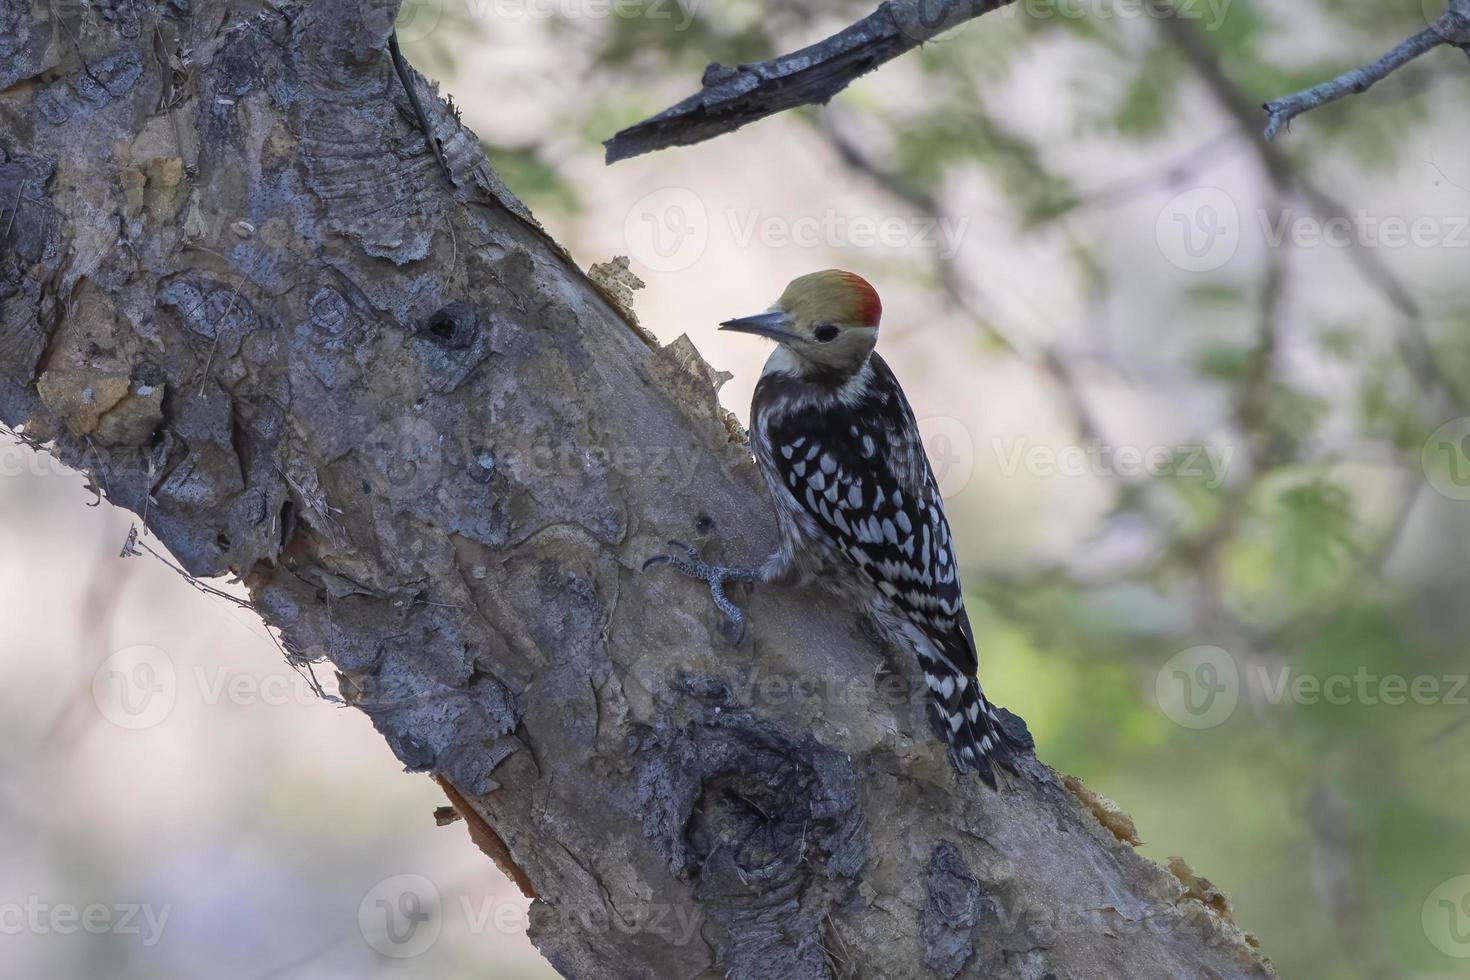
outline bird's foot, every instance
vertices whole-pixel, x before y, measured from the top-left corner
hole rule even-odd
[[[702,560],[696,548],[678,541],[670,541],[669,546],[685,554],[662,554],[651,557],[643,564],[643,571],[656,564],[667,564],[685,576],[708,583],[713,602],[726,618],[734,632],[733,644],[738,645],[743,640],[745,628],[745,618],[743,613],[725,593],[725,582],[755,582],[759,576],[758,569],[708,564]]]

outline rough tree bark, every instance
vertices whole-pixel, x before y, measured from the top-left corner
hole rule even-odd
[[[194,576],[239,575],[294,657],[331,661],[344,698],[365,712],[407,768],[438,777],[484,848],[534,897],[532,939],[562,974],[571,978],[1262,977],[1270,971],[1203,882],[1143,861],[1046,767],[1029,757],[1006,793],[954,778],[907,696],[913,665],[888,661],[851,610],[800,592],[763,591],[749,598],[751,638],[730,648],[703,590],[672,575],[639,575],[639,564],[671,537],[697,538],[730,557],[757,558],[775,541],[769,508],[738,431],[717,405],[710,371],[684,341],[661,349],[548,238],[488,168],[476,139],[425,86],[428,109],[455,176],[452,190],[416,129],[383,47],[397,6],[392,0],[279,0],[254,13],[217,0],[63,6],[4,0],[0,17],[0,418],[91,475],[107,500],[136,512]]]

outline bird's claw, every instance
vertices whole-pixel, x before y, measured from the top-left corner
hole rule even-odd
[[[711,598],[716,606],[726,618],[727,622],[734,628],[735,634],[732,641],[733,645],[738,646],[743,639],[745,630],[745,619],[742,611],[726,595],[724,591],[725,578],[717,578],[710,581]]]
[[[669,546],[688,555],[687,559],[675,555],[665,554],[654,555],[645,561],[642,567],[644,571],[656,564],[670,564],[687,576],[708,580],[708,574],[718,570],[713,566],[709,566],[701,560],[699,551],[691,545],[672,539],[667,542]]]
[[[734,644],[738,645],[743,639],[745,631],[745,619],[743,613],[725,593],[725,584],[730,581],[751,581],[755,577],[750,570],[710,564],[702,560],[697,549],[683,542],[671,539],[668,543],[671,548],[684,552],[687,557],[674,554],[663,554],[655,555],[646,560],[642,567],[644,571],[656,564],[667,564],[687,577],[703,581],[708,584],[713,602],[735,630]]]
[[[643,571],[656,564],[668,564],[687,577],[703,580],[712,584],[726,577],[720,573],[727,571],[717,566],[712,566],[700,559],[698,550],[682,542],[672,540],[668,542],[670,547],[685,553],[687,557],[675,554],[658,554],[647,559],[643,565]]]

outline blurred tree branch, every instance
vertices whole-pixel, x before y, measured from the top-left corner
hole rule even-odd
[[[1009,0],[885,0],[876,11],[845,29],[813,45],[762,62],[729,67],[715,64],[706,69],[701,91],[656,115],[620,131],[604,142],[608,163],[669,147],[698,143],[799,105],[825,104],[854,80],[945,31],[1013,1]],[[1470,52],[1470,0],[1451,0],[1448,9],[1432,23],[1371,64],[1345,72],[1330,81],[1265,103],[1269,118],[1263,135],[1270,141],[1298,115],[1354,94],[1359,94],[1428,51],[1447,44]],[[1176,17],[1171,0],[1149,0],[1155,9]]]
[[[1215,52],[1195,22],[1179,15],[1175,0],[1148,0],[1157,15],[1164,37],[1194,71],[1208,91],[1245,136],[1277,194],[1297,193],[1323,222],[1350,219],[1350,209],[1320,186],[1277,146],[1253,137],[1258,115],[1252,99],[1229,77]],[[1402,319],[1402,329],[1398,333],[1398,345],[1406,363],[1428,389],[1443,399],[1438,409],[1470,401],[1470,392],[1458,379],[1446,373],[1434,357],[1427,336],[1421,304],[1398,274],[1374,251],[1355,241],[1345,253]]]
[[[1269,117],[1263,136],[1270,141],[1298,115],[1354,94],[1360,94],[1413,60],[1438,47],[1446,44],[1458,47],[1470,54],[1470,0],[1450,0],[1449,6],[1429,27],[1404,41],[1382,57],[1368,65],[1348,71],[1329,81],[1298,92],[1269,101],[1263,106]]]
[[[608,163],[669,147],[698,143],[732,131],[763,118],[805,104],[823,104],[860,77],[943,32],[1005,5],[1014,0],[884,0],[877,10],[847,28],[815,44],[762,62],[729,67],[715,64],[706,69],[700,91],[659,114],[620,131],[604,143]]]

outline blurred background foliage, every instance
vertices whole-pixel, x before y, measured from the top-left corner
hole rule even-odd
[[[1316,1],[1291,8],[1249,0],[1033,1],[970,22],[863,80],[823,109],[790,113],[780,142],[749,152],[753,128],[689,152],[778,169],[814,151],[844,186],[861,185],[878,211],[953,220],[983,212],[960,252],[832,249],[826,257],[905,293],[884,322],[929,323],[893,357],[908,366],[941,356],[1026,379],[1052,446],[1210,446],[1231,454],[1222,481],[1180,463],[1150,477],[1097,472],[1046,547],[960,525],[988,690],[1029,720],[1044,759],[1116,799],[1137,818],[1149,857],[1181,854],[1231,893],[1241,925],[1258,934],[1284,976],[1334,980],[1470,975],[1427,935],[1425,899],[1442,880],[1470,872],[1470,708],[1455,679],[1466,673],[1469,504],[1453,498],[1466,445],[1430,433],[1470,412],[1470,244],[1458,222],[1470,209],[1465,120],[1470,64],[1450,47],[1411,65],[1367,95],[1306,115],[1273,145],[1260,141],[1261,103],[1372,60],[1441,11],[1438,0]],[[872,10],[864,3],[646,1],[609,17],[562,16],[545,27],[583,82],[544,135],[558,153],[520,152],[508,180],[561,230],[577,228],[591,170],[564,167],[612,133],[692,92],[705,64],[757,61],[817,40]],[[1150,217],[1183,191],[1220,185],[1239,208],[1240,250],[1221,268],[1180,274]],[[1159,701],[1171,658],[1205,644],[1222,649],[1235,672],[1233,714],[1205,728],[1177,725]],[[1050,306],[1003,297],[1008,285],[984,257],[1045,239],[1048,264],[1019,273],[1074,301]],[[1268,229],[1366,214],[1348,247],[1271,240]],[[1431,219],[1442,240],[1404,248],[1373,238],[1371,222]],[[978,470],[961,508],[983,524],[1011,519]],[[1435,684],[1438,694],[1396,705],[1390,675]],[[1311,683],[1363,676],[1344,704],[1311,695]],[[1141,209],[1145,224],[1126,242],[1113,232]],[[744,180],[717,168],[710,181]],[[775,284],[759,282],[754,307]]]
[[[1273,145],[1261,142],[1262,102],[1373,59],[1438,13],[1444,0],[1315,0],[1291,6],[1252,0],[1029,0],[968,23],[863,79],[824,108],[795,111],[705,144],[602,167],[600,140],[693,92],[705,64],[751,62],[821,39],[873,8],[845,0],[409,0],[399,23],[409,60],[453,94],[497,171],[585,266],[624,253],[649,287],[635,298],[642,321],[666,342],[687,332],[715,365],[735,372],[721,397],[742,419],[763,352],[714,333],[718,320],[762,308],[794,274],[839,265],[868,276],[885,296],[884,349],[926,422],[961,550],[987,691],[1030,723],[1042,759],[1117,801],[1135,817],[1149,858],[1180,855],[1224,889],[1283,977],[1328,980],[1470,978],[1470,912],[1470,885],[1441,908],[1435,889],[1470,870],[1470,691],[1456,685],[1470,670],[1470,287],[1470,63],[1455,49],[1436,50],[1366,94],[1304,116]],[[461,895],[524,907],[457,829],[433,829],[427,813],[443,802],[428,781],[403,777],[365,720],[302,695],[266,710],[185,704],[157,731],[88,736],[87,687],[100,655],[131,642],[166,645],[180,669],[285,671],[262,626],[148,561],[112,571],[128,517],[78,509],[84,493],[56,494],[56,473],[5,472],[0,543],[9,559],[0,565],[0,601],[18,624],[43,603],[80,615],[10,640],[5,704],[4,869],[12,883],[178,900],[174,930],[156,952],[96,943],[29,949],[17,975],[550,978],[517,929],[488,935],[454,910]],[[358,941],[357,903],[376,880],[406,871],[430,876],[445,895],[445,938],[420,959],[388,961]],[[862,247],[829,231],[810,248],[738,228],[830,216],[839,231],[868,216],[951,229],[953,249],[922,238]],[[698,203],[700,248],[678,263],[631,233],[670,192]],[[1239,241],[1207,269],[1179,235],[1223,231]],[[1432,240],[1394,246],[1377,237],[1391,220],[1428,221]],[[65,648],[75,649],[76,689],[58,693],[46,666]],[[1349,245],[1295,234],[1342,216],[1355,222]],[[1151,473],[1124,472],[1118,449],[1162,452]],[[1432,696],[1399,698],[1388,678],[1434,685]],[[1086,473],[1060,473],[1056,458],[1081,452]],[[331,836],[309,818],[331,812]]]

